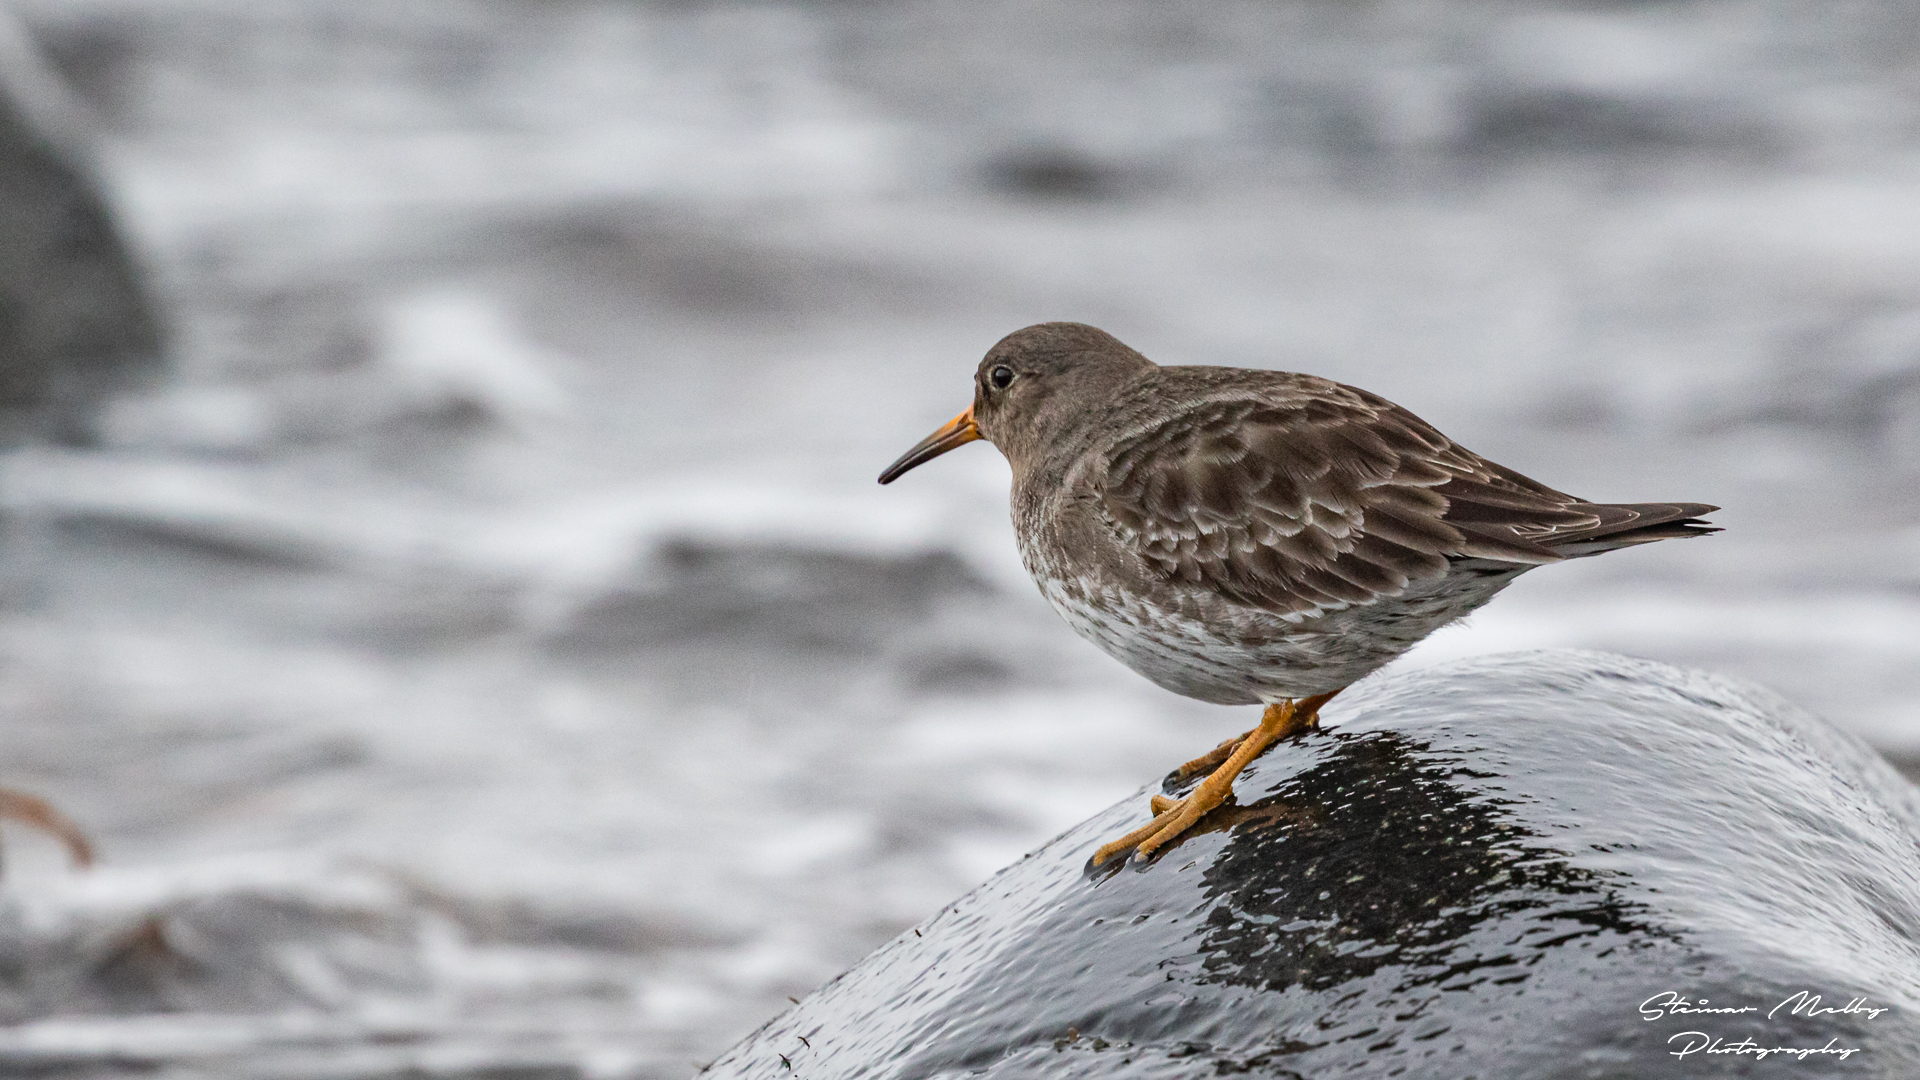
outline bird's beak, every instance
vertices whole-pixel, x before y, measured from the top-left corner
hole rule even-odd
[[[973,409],[969,408],[918,443],[880,474],[878,483],[887,484],[917,466],[969,442],[983,438],[975,421]]]

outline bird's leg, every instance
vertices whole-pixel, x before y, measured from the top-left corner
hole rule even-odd
[[[1149,803],[1157,816],[1147,824],[1101,847],[1092,858],[1097,867],[1112,857],[1136,846],[1142,858],[1188,827],[1203,814],[1221,803],[1231,788],[1232,781],[1243,768],[1282,734],[1292,732],[1297,711],[1294,702],[1287,702],[1267,706],[1261,725],[1240,739],[1227,759],[1193,792],[1184,799],[1175,800],[1156,795]]]
[[[1261,729],[1257,727],[1241,735],[1225,740],[1209,753],[1185,763],[1178,768],[1175,775],[1176,781],[1182,781],[1204,772],[1209,772],[1228,760],[1243,741],[1257,733]],[[1176,801],[1164,796],[1153,796],[1155,813],[1159,813],[1165,808],[1157,804],[1163,801],[1170,805]],[[1317,704],[1305,719],[1305,726],[1312,727],[1318,723]],[[1334,694],[1320,695],[1317,703],[1323,704]],[[1310,699],[1301,699],[1303,709]]]
[[[1211,771],[1230,758],[1233,752],[1248,738],[1259,731],[1257,727],[1241,735],[1229,738],[1205,755],[1182,764],[1174,773],[1173,780],[1176,784],[1187,780],[1195,775]],[[1155,794],[1150,797],[1150,808],[1156,816],[1179,804],[1179,799],[1163,794]]]
[[[1153,821],[1098,849],[1092,859],[1095,867],[1132,846],[1143,860],[1187,830],[1205,814],[1220,805],[1231,791],[1232,783],[1244,767],[1280,739],[1312,727],[1318,720],[1318,709],[1336,695],[1337,691],[1267,706],[1260,726],[1227,745],[1233,746],[1226,759],[1187,797],[1176,801],[1165,796],[1154,796],[1149,803],[1156,815]]]
[[[1209,772],[1227,760],[1239,745],[1258,731],[1257,727],[1241,735],[1227,739],[1207,754],[1182,764],[1177,770],[1176,779],[1183,780],[1203,772]]]

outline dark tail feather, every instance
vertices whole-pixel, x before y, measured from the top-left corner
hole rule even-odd
[[[1700,536],[1722,531],[1701,518],[1721,508],[1712,505],[1686,503],[1670,504],[1648,503],[1644,504],[1581,504],[1574,508],[1597,514],[1602,519],[1599,525],[1585,529],[1541,537],[1538,541],[1563,557],[1575,558],[1666,539]]]

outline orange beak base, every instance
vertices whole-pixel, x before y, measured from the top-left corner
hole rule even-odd
[[[974,420],[973,409],[968,409],[918,443],[880,474],[878,483],[885,485],[917,466],[969,442],[979,440],[982,436]]]

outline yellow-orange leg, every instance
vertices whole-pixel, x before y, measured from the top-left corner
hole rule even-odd
[[[1241,735],[1225,740],[1209,753],[1181,765],[1176,772],[1176,779],[1183,780],[1198,774],[1211,771],[1229,759],[1242,742],[1260,731],[1257,727]],[[1318,722],[1317,707],[1324,704],[1341,691],[1336,691],[1300,701],[1300,710],[1306,714],[1306,726],[1312,726]],[[1159,802],[1171,803],[1175,801],[1163,796],[1154,796],[1155,812],[1160,812]]]
[[[1156,816],[1151,822],[1099,848],[1092,859],[1096,867],[1129,848],[1135,848],[1142,859],[1148,858],[1160,848],[1183,833],[1208,812],[1219,806],[1231,791],[1233,781],[1244,767],[1280,739],[1307,729],[1318,721],[1318,709],[1340,691],[1336,691],[1300,700],[1268,705],[1260,726],[1238,739],[1221,744],[1228,752],[1224,761],[1188,796],[1177,801],[1160,794],[1150,798],[1150,806]]]
[[[1184,780],[1192,776],[1213,770],[1230,758],[1233,752],[1249,737],[1255,734],[1260,729],[1257,727],[1241,735],[1227,739],[1207,754],[1182,764],[1176,772],[1177,779]]]

